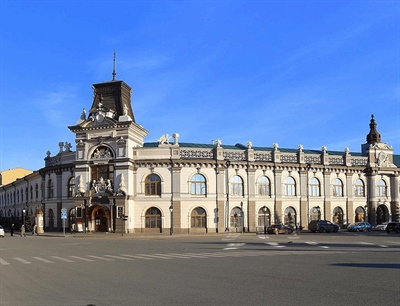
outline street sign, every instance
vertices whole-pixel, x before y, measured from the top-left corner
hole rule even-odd
[[[67,213],[67,209],[66,208],[62,208],[61,211],[62,214],[66,214]]]
[[[61,213],[61,219],[67,219],[67,213]]]

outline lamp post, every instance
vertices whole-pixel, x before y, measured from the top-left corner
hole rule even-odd
[[[366,205],[364,206],[365,210],[365,214],[364,221],[367,222],[368,222],[368,205]]]
[[[230,165],[230,160],[226,161],[225,179],[226,181],[226,211],[225,213],[226,217],[226,225],[225,232],[229,231],[229,178],[228,169]]]
[[[170,224],[171,222],[170,227],[170,235],[174,234],[173,233],[173,208],[172,204],[169,208],[170,214]]]
[[[243,206],[243,202],[240,203],[241,207],[241,221],[242,225],[241,223],[242,227],[241,231],[243,234],[244,230],[244,215]]]
[[[267,207],[264,205],[262,208],[264,215],[264,235],[268,234],[267,233],[266,218]]]
[[[24,234],[23,232],[24,236],[26,232],[25,221],[25,216],[26,210],[24,207],[22,211],[23,213],[23,222]],[[22,237],[22,232],[21,235]]]

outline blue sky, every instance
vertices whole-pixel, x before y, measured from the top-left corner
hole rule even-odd
[[[361,144],[366,142],[371,114],[375,115],[383,142],[393,146],[396,154],[400,153],[400,1],[223,1],[69,1],[1,0],[0,5],[0,171],[18,167],[37,170],[43,167],[47,150],[57,154],[59,140],[74,143],[74,135],[67,127],[76,123],[83,108],[90,108],[92,101],[91,84],[112,80],[113,51],[117,53],[117,78],[132,86],[132,106],[136,121],[150,132],[145,142],[155,141],[163,134],[180,133],[180,142],[209,143],[216,139],[230,145],[252,141],[253,146],[270,146],[277,142],[281,148],[296,148],[301,143],[305,149],[320,149],[325,146],[330,150],[343,151],[346,146],[353,152],[360,152]]]

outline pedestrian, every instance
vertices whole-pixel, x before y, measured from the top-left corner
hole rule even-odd
[[[12,237],[14,233],[14,224],[11,224],[11,226],[10,231]]]
[[[75,234],[75,223],[72,223],[71,228],[70,230],[71,234]]]
[[[33,227],[32,232],[32,237],[35,233],[36,234],[38,235],[37,230],[37,226],[36,223]]]
[[[22,238],[22,236],[26,237],[25,228],[24,224],[23,223],[20,229],[20,234]]]

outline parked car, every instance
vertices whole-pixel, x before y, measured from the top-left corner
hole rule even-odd
[[[4,238],[5,236],[5,232],[2,226],[0,224],[0,237]]]
[[[358,231],[356,232],[363,231],[371,231],[372,229],[372,225],[370,223],[366,222],[358,222],[350,224],[347,228],[348,231]]]
[[[292,232],[291,228],[288,227],[283,224],[273,224],[267,227],[267,233],[270,234],[288,234]]]
[[[329,221],[325,220],[313,220],[309,223],[308,228],[311,232],[321,232],[319,233],[328,232],[338,232],[339,228],[339,226]]]
[[[386,227],[387,234],[388,233],[392,232],[390,231],[395,231],[396,233],[400,233],[400,222],[389,222]]]
[[[375,230],[380,231],[385,231],[387,226],[387,223],[383,223],[385,224],[379,224],[374,227]]]

